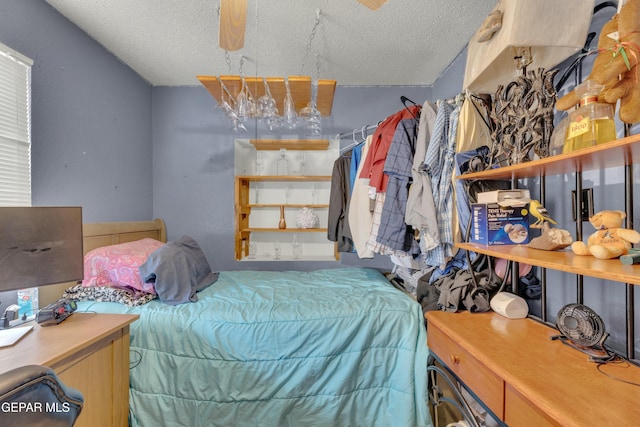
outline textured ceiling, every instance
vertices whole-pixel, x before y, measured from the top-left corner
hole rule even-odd
[[[199,86],[196,75],[240,74],[240,66],[244,75],[271,76],[306,75],[337,80],[339,85],[431,85],[460,52],[495,4],[497,0],[390,0],[377,11],[370,10],[356,0],[248,0],[245,47],[227,55],[218,46],[218,15],[220,0],[45,0],[52,6],[83,30],[154,86]],[[318,23],[311,45],[311,34],[317,19]]]

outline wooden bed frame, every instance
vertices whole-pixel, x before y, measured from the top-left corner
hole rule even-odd
[[[167,241],[165,222],[161,219],[156,219],[148,221],[114,222],[92,223],[83,224],[83,254],[99,247],[134,241],[144,238],[152,238],[163,242]],[[71,282],[55,285],[39,287],[39,306],[43,307],[58,300],[66,289],[74,285],[74,283]]]
[[[144,238],[152,238],[163,242],[167,242],[165,222],[161,219],[156,219],[149,221],[114,222],[94,223],[83,224],[83,250],[85,254],[93,249],[104,246],[134,241]]]

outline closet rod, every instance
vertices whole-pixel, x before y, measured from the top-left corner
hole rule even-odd
[[[341,155],[345,153],[351,149],[362,143],[366,140],[368,132],[377,128],[380,122],[378,124],[372,125],[366,125],[359,129],[355,129],[349,133],[342,133],[337,135],[335,139],[343,139],[349,136],[353,137],[352,138],[352,142],[339,150]],[[360,132],[361,139],[356,139],[357,132]]]
[[[371,130],[376,129],[380,122],[379,123],[371,125],[366,125],[359,129],[354,129],[353,131],[341,133],[337,135],[336,134],[336,139],[344,139],[348,137],[352,137],[355,143],[357,133],[360,132],[361,136],[362,136],[362,140],[366,139],[366,133]]]

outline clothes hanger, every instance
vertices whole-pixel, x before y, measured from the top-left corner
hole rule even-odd
[[[401,96],[400,99],[404,106],[408,108],[408,105],[407,107],[406,102],[409,102],[415,106],[417,106],[417,104],[416,103],[405,96]]]
[[[581,69],[583,60],[590,55],[598,52],[594,50],[590,50],[589,47],[596,34],[595,32],[590,32],[587,36],[585,44],[580,54],[576,58],[564,72],[560,78],[559,78],[555,88],[556,92],[560,91],[572,73],[575,72],[577,77]],[[580,82],[576,82],[576,86],[577,84]]]
[[[567,68],[558,80],[555,88],[557,93],[560,91],[572,73],[575,72],[576,80],[575,85],[579,84],[582,79],[582,63],[586,56],[597,53],[597,49],[595,50],[590,49],[590,45],[597,34],[594,32],[590,32],[587,36],[586,41],[581,51],[574,60]],[[618,6],[617,2],[611,1],[606,1],[600,4],[599,4],[594,7],[594,14],[607,7],[611,7],[617,10]]]
[[[419,119],[419,112],[417,115],[412,112],[410,108],[406,103],[409,102],[420,109],[421,107],[420,105],[416,104],[416,103],[405,96],[401,96],[400,99],[405,108],[409,111],[414,119],[417,120]]]

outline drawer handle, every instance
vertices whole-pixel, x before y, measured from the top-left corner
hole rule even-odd
[[[455,355],[450,355],[450,359],[451,363],[455,364],[459,364],[460,361],[459,356]]]

